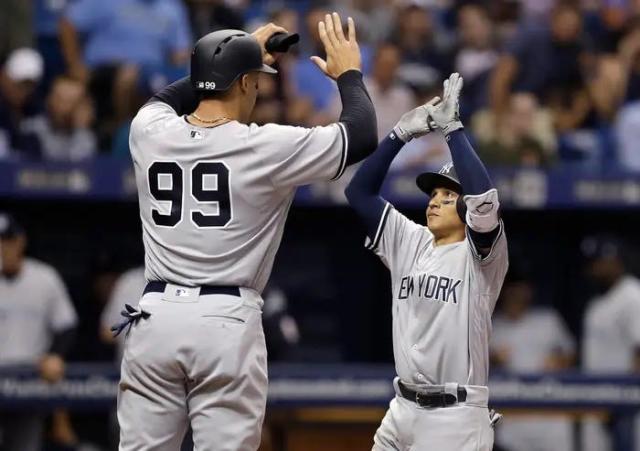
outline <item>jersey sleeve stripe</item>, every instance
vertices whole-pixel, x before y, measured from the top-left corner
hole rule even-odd
[[[499,221],[499,227],[500,229],[498,234],[495,238],[490,249],[489,253],[485,256],[480,255],[477,250],[475,244],[469,238],[468,240],[471,251],[473,255],[477,260],[481,262],[485,262],[489,260],[493,257],[493,252],[496,245],[502,236],[504,232],[504,224],[501,218]]]
[[[342,139],[342,145],[340,162],[337,174],[330,180],[336,180],[342,176],[346,168],[346,163],[348,151],[348,136],[344,124],[337,122],[341,133]]]
[[[385,207],[381,216],[380,221],[376,233],[374,237],[365,247],[370,250],[374,250],[378,245],[382,235],[389,213],[391,209],[391,204],[387,203]]]

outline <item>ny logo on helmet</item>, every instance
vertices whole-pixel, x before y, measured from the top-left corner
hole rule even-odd
[[[441,174],[445,174],[449,173],[452,169],[453,167],[453,163],[451,162],[449,162],[442,167],[439,172]]]

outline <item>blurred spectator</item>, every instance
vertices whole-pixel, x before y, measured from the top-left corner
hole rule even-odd
[[[573,363],[575,355],[575,344],[562,319],[554,309],[541,307],[532,308],[534,294],[532,285],[527,279],[512,279],[504,286],[501,296],[501,310],[493,318],[493,329],[490,349],[492,364],[492,370],[501,369],[519,373],[535,373],[543,371],[557,371],[569,368]],[[545,416],[528,415],[525,417],[507,416],[498,428],[496,442],[509,451],[572,451],[573,447],[573,427],[570,420]]]
[[[500,117],[492,111],[486,110],[479,112],[473,117],[472,128],[478,143],[478,151],[482,158],[487,164],[494,165],[546,166],[551,164],[555,161],[556,140],[551,115],[544,109],[540,108],[537,99],[530,93],[515,93],[510,96],[509,105],[504,115]]]
[[[264,303],[263,310],[263,323],[268,353],[268,357],[270,361],[276,361],[295,360],[298,356],[296,355],[297,347],[300,341],[300,334],[298,324],[294,317],[290,314],[288,302],[286,295],[283,290],[272,284],[270,284],[265,290],[263,294]]]
[[[607,373],[611,374],[640,373],[640,280],[629,273],[626,268],[623,253],[623,244],[617,239],[607,236],[587,238],[582,244],[582,251],[587,260],[586,270],[593,292],[597,294],[589,303],[584,318],[582,356],[582,370],[588,373]],[[596,420],[585,420],[583,424],[582,442],[584,451],[610,451],[614,449],[629,449],[620,446],[614,447],[609,430],[605,424]],[[640,450],[640,442],[636,442],[635,450]],[[636,420],[636,426],[640,425],[640,415]]]
[[[95,136],[90,128],[94,118],[93,106],[82,82],[62,75],[54,81],[46,101],[46,114],[37,116],[24,120],[21,125],[21,132],[26,136],[31,137],[30,142],[43,159],[50,161],[56,161],[77,162],[93,156],[97,150],[97,144]]]
[[[91,91],[96,101],[97,114],[100,119],[100,139],[107,145],[117,126],[128,118],[130,109],[130,100],[142,86],[153,84],[155,78],[176,78],[186,73],[186,66],[190,53],[191,34],[184,5],[178,0],[78,0],[70,6],[60,24],[60,39],[69,74],[78,80],[91,81]]]
[[[23,151],[32,147],[20,132],[20,125],[21,121],[38,113],[39,107],[36,96],[37,87],[43,73],[43,60],[37,51],[29,48],[21,48],[12,52],[0,72],[0,159],[9,157],[12,151]]]
[[[395,19],[394,12],[389,1],[383,0],[342,0],[338,1],[334,1],[334,9],[343,17],[352,17],[357,25],[359,34],[358,38],[359,42],[368,43],[372,45],[376,45],[389,39],[390,37]]]
[[[479,5],[471,4],[462,7],[458,12],[458,20],[457,29],[460,41],[456,50],[453,63],[454,69],[463,76],[465,85],[460,99],[462,120],[466,121],[475,111],[488,105],[487,88],[490,74],[498,59],[498,53],[496,49],[494,32],[492,28],[492,22],[486,9]]]
[[[4,60],[13,50],[24,47],[30,47],[34,45],[33,36],[32,17],[33,9],[30,1],[20,0],[0,0],[0,39],[0,62]]]
[[[600,123],[610,123],[614,118],[617,111],[625,100],[627,84],[627,75],[621,59],[614,54],[604,54],[597,56],[594,62],[593,74],[587,85],[591,102],[595,113]]]
[[[59,22],[71,0],[32,0],[34,4],[34,22],[37,46],[44,60],[44,73],[41,92],[46,93],[53,79],[65,72],[65,64],[58,37],[58,28]]]
[[[640,140],[640,101],[634,101],[624,106],[618,113],[614,126],[617,149],[617,158],[621,168],[625,170],[636,171],[640,171],[640,153],[637,145]]]
[[[433,80],[432,84],[439,83],[450,71],[450,61],[447,57],[446,46],[442,41],[442,34],[437,33],[435,21],[432,15],[427,9],[415,4],[410,4],[399,11],[393,35],[393,42],[397,44],[401,52],[403,66],[407,66],[402,70],[409,70],[413,67],[419,67],[421,72]]]
[[[522,22],[539,21],[541,22],[547,19],[557,0],[520,0],[520,14]]]
[[[584,61],[587,49],[582,39],[582,18],[579,10],[572,2],[562,1],[557,4],[552,13],[549,27],[538,24],[523,25],[500,59],[492,75],[491,84],[491,97],[495,111],[502,114],[508,105],[509,93],[513,91],[521,91],[533,93],[552,109],[556,129],[563,130],[576,128],[584,122],[590,108],[582,74]]]
[[[629,22],[627,30],[620,42],[618,48],[618,56],[624,72],[624,87],[625,91],[624,96],[627,101],[640,100],[640,15],[639,15]]]
[[[229,2],[222,0],[185,0],[188,9],[191,27],[193,34],[194,41],[208,33],[222,29],[244,29],[244,21],[242,12]]]
[[[323,20],[328,10],[321,7],[313,7],[306,13],[305,20],[307,36],[309,40],[308,45],[309,49],[307,54],[301,55],[292,67],[292,79],[296,95],[307,97],[311,101],[315,111],[321,113],[314,122],[318,124],[329,123],[331,119],[328,110],[334,97],[337,92],[337,88],[334,82],[328,77],[310,60],[309,56],[316,55],[324,59],[324,48],[320,39],[318,29],[318,23]]]
[[[0,300],[0,361],[0,365],[36,365],[42,378],[53,384],[64,377],[65,367],[64,357],[71,346],[77,322],[76,314],[63,282],[54,268],[42,262],[25,257],[27,238],[25,232],[12,216],[0,213]],[[0,415],[1,449],[8,451],[40,451],[43,429],[43,420],[40,414],[28,413],[18,414],[13,412],[9,415]],[[65,427],[67,439],[72,440],[65,414],[58,413],[54,418],[54,426],[59,433]]]
[[[381,141],[394,127],[403,113],[412,109],[415,102],[412,92],[405,86],[398,82],[397,76],[401,55],[397,46],[389,43],[379,45],[376,51],[373,64],[372,76],[365,78],[365,84],[376,110],[378,129],[378,137]],[[337,120],[341,110],[341,103],[339,95],[335,95],[331,107],[332,117]]]

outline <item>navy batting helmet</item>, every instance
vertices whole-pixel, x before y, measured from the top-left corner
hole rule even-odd
[[[456,207],[460,219],[464,222],[466,221],[466,204],[463,199],[463,190],[452,162],[448,162],[437,172],[426,172],[419,175],[416,179],[417,186],[430,197],[435,188],[445,188],[454,191],[460,195],[457,202]]]
[[[253,71],[257,71],[274,74],[278,71],[263,63],[261,46],[254,36],[241,30],[227,29],[210,33],[198,40],[194,47],[191,58],[191,80],[194,90],[201,92],[224,91],[230,88],[234,81],[244,74]]]

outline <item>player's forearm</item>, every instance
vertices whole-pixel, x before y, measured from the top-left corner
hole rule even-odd
[[[342,102],[342,110],[339,121],[344,124],[347,131],[349,145],[346,164],[350,165],[361,161],[373,152],[377,145],[377,121],[374,107],[362,79],[362,74],[354,69],[342,74],[337,80],[339,90]]]
[[[376,150],[360,167],[345,190],[345,194],[350,204],[365,223],[370,236],[375,233],[385,206],[385,202],[379,195],[384,179],[393,160],[405,143],[393,135],[389,134],[380,144]]]
[[[190,77],[185,77],[167,86],[151,97],[150,102],[159,101],[166,103],[174,109],[179,116],[193,112],[199,104],[198,97],[191,84]]]
[[[459,129],[447,134],[447,140],[455,169],[459,177],[465,195],[477,195],[485,193],[493,188],[493,184],[487,171],[484,165],[466,137],[463,129]]]

